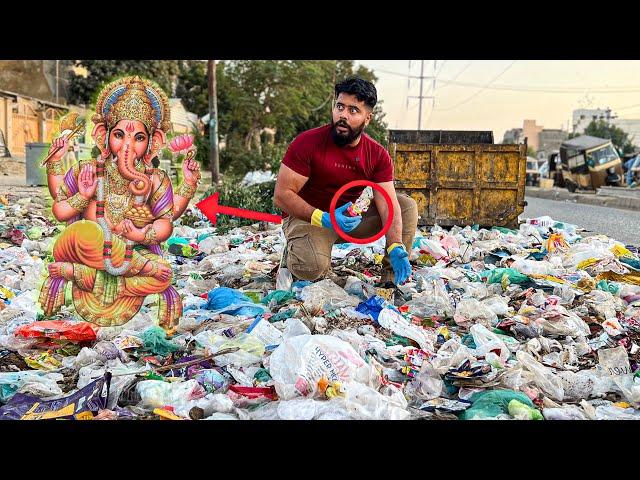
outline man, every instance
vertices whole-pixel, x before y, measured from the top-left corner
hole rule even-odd
[[[394,212],[392,224],[386,234],[386,252],[381,283],[395,280],[396,285],[404,283],[412,272],[408,255],[413,243],[418,217],[416,201],[405,195],[396,195],[393,182],[393,164],[388,152],[363,131],[371,121],[373,109],[377,102],[377,92],[373,84],[360,78],[351,78],[335,85],[335,100],[332,112],[332,123],[302,133],[294,139],[284,157],[277,179],[274,198],[275,204],[284,212],[283,229],[287,242],[287,267],[297,278],[314,281],[330,272],[332,247],[335,242],[343,243],[330,221],[329,208],[334,193],[347,183],[356,180],[368,180],[378,184],[391,198]],[[335,212],[336,222],[343,231],[356,238],[365,238],[377,234],[388,219],[389,210],[383,195],[374,189],[374,197],[370,209],[362,215],[350,217],[346,209],[359,197],[363,187],[348,190],[338,201]]]

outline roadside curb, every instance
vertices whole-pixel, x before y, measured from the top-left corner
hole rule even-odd
[[[525,196],[560,201],[567,201],[577,203],[614,208],[636,211],[640,211],[640,199],[631,197],[617,196],[610,196],[591,194],[572,193],[565,190],[556,188],[547,190],[536,187],[525,187]]]

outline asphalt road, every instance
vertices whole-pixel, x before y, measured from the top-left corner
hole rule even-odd
[[[574,224],[587,230],[586,234],[604,234],[628,245],[640,245],[640,212],[612,208],[530,197],[525,197],[528,204],[520,219],[531,218],[548,215],[555,220]]]

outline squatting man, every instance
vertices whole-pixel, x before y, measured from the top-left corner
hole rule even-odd
[[[303,132],[294,139],[284,156],[275,187],[274,203],[283,211],[284,220],[282,225],[287,244],[286,266],[294,276],[300,279],[313,281],[330,274],[332,245],[344,242],[332,226],[329,209],[334,194],[346,183],[356,180],[368,180],[377,184],[388,194],[392,202],[394,214],[390,228],[386,233],[386,245],[381,283],[394,282],[399,285],[405,282],[412,272],[408,257],[415,235],[418,217],[416,201],[409,197],[395,192],[392,160],[387,150],[364,132],[371,121],[374,108],[377,102],[377,90],[371,82],[355,77],[336,84],[331,123]],[[335,215],[336,224],[346,233],[356,238],[366,238],[377,234],[387,222],[389,210],[383,195],[375,189],[371,208],[361,215],[351,216],[348,209],[363,191],[364,187],[348,189],[338,200]]]

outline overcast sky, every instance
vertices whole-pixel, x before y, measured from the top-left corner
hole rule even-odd
[[[620,118],[640,118],[640,61],[564,61],[501,60],[497,61],[465,60],[438,60],[436,64],[435,110],[430,99],[423,100],[422,129],[477,130],[493,130],[496,142],[501,141],[505,130],[521,127],[524,119],[533,119],[546,128],[567,128],[573,109],[611,107]],[[417,129],[418,115],[418,98],[411,98],[407,107],[407,96],[419,96],[420,81],[411,77],[409,86],[407,75],[420,76],[421,60],[391,60],[387,61],[357,60],[356,62],[374,70],[378,78],[376,85],[389,128],[406,129]],[[424,76],[434,76],[434,60],[424,60]],[[423,96],[432,96],[434,92],[431,79],[424,79]]]

